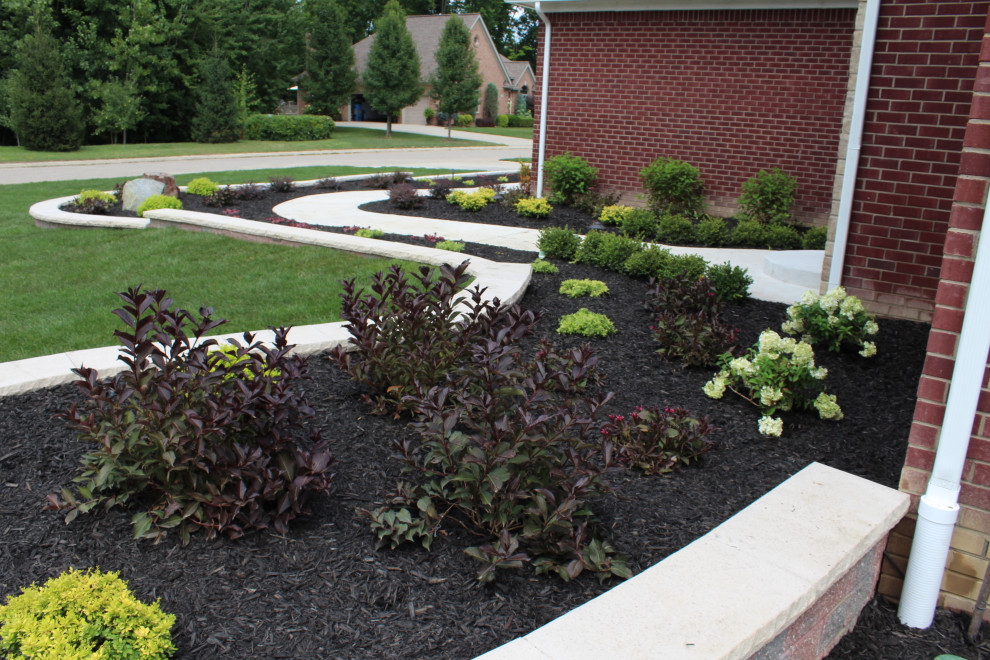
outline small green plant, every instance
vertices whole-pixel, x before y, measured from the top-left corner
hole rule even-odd
[[[696,462],[713,446],[707,437],[713,429],[707,417],[699,419],[694,417],[684,408],[653,406],[645,409],[641,406],[628,415],[609,415],[609,421],[602,427],[602,434],[614,443],[620,457],[627,463],[651,475],[668,473],[680,466]]]
[[[550,201],[555,204],[571,205],[578,196],[588,193],[597,181],[598,170],[578,156],[566,153],[547,159],[544,165],[544,172],[551,189]]]
[[[634,239],[606,232],[593,231],[587,233],[581,245],[576,258],[578,262],[594,265],[618,272],[622,272],[629,257],[636,252],[642,249],[642,244]]]
[[[436,116],[436,112],[433,108],[428,106],[423,111],[423,115],[427,122],[428,123]]]
[[[656,237],[658,228],[657,220],[651,211],[644,209],[632,209],[621,219],[621,231],[625,236],[642,241],[648,241],[652,240]]]
[[[709,264],[704,258],[696,254],[671,254],[665,265],[665,269],[659,275],[659,279],[682,278],[695,281],[701,279],[707,271]]]
[[[669,214],[662,215],[657,224],[656,236],[658,241],[662,243],[676,245],[682,245],[696,242],[696,234],[694,225],[691,220],[681,215]]]
[[[11,660],[31,659],[88,660],[95,658],[110,660],[140,659],[145,660],[163,660],[172,656],[176,649],[171,637],[171,630],[176,616],[162,612],[158,600],[149,605],[137,599],[116,572],[105,573],[91,569],[81,572],[71,568],[67,572],[48,580],[42,588],[35,585],[22,589],[20,595],[8,597],[5,605],[0,605],[0,651]]]
[[[815,366],[813,349],[810,344],[790,338],[782,338],[769,328],[761,333],[759,340],[744,356],[735,358],[730,354],[723,355],[721,361],[722,368],[703,388],[704,394],[713,399],[721,399],[726,389],[730,389],[758,407],[763,413],[758,425],[760,434],[780,437],[783,429],[783,419],[773,416],[781,411],[816,408],[821,419],[837,421],[844,417],[834,395],[826,395],[824,380],[827,375],[827,368]]]
[[[847,295],[843,287],[836,287],[823,296],[819,296],[811,291],[805,292],[798,304],[788,307],[787,312],[788,319],[782,325],[782,330],[789,335],[803,335],[803,340],[814,345],[824,345],[829,351],[838,352],[845,347],[853,347],[859,349],[859,354],[864,357],[872,357],[876,352],[876,344],[866,338],[877,334],[879,328],[874,315],[866,311],[860,300],[854,296]]]
[[[827,227],[823,226],[816,226],[808,229],[802,237],[802,241],[801,245],[804,250],[821,250],[825,249],[827,238]]]
[[[384,237],[385,232],[382,230],[370,228],[363,228],[359,229],[355,232],[355,236],[366,238],[380,239]]]
[[[676,214],[695,215],[703,210],[705,187],[698,169],[685,162],[667,158],[659,158],[639,172],[651,207],[657,215]]]
[[[161,209],[182,209],[182,202],[177,198],[166,195],[156,194],[148,197],[136,210],[137,216],[142,216],[147,211]]]
[[[559,272],[558,267],[552,263],[543,259],[538,259],[532,263],[532,269],[534,273],[543,274],[555,274]]]
[[[501,114],[497,116],[496,125],[501,128],[505,128],[509,126],[509,115]]]
[[[785,223],[790,219],[790,211],[794,203],[798,187],[795,179],[778,168],[774,168],[770,171],[761,170],[743,184],[741,196],[738,203],[742,217],[766,225]]]
[[[463,182],[464,186],[468,187],[472,187],[475,186],[475,181],[472,179],[465,179]]]
[[[113,206],[117,203],[118,199],[114,193],[95,190],[82,190],[76,197],[73,203],[73,206],[76,212],[92,214],[108,214]]]
[[[710,281],[716,296],[718,300],[726,302],[738,302],[749,298],[749,288],[753,283],[753,279],[748,273],[747,269],[726,262],[718,265],[710,265],[706,272],[706,277]]]
[[[576,259],[581,243],[581,238],[566,226],[564,227],[548,227],[540,230],[537,246],[546,256],[569,261]]]
[[[559,289],[559,293],[571,298],[576,298],[584,296],[599,297],[608,293],[609,289],[605,283],[597,280],[584,279],[580,280],[576,279],[570,279],[562,282]]]
[[[788,225],[778,224],[770,224],[765,227],[765,238],[767,247],[773,249],[784,249],[789,250],[801,248],[801,236],[795,228]]]
[[[474,121],[474,117],[469,114],[459,114],[456,118],[455,123],[456,127],[463,128],[471,126]]]
[[[729,241],[729,231],[723,219],[718,217],[706,216],[696,225],[695,229],[696,239],[699,244],[711,247],[720,247],[726,245]]]
[[[605,315],[592,312],[586,308],[581,308],[577,312],[561,317],[556,333],[563,334],[573,334],[588,337],[605,337],[616,332],[614,325]]]
[[[489,188],[479,188],[478,190],[468,193],[462,190],[455,190],[447,195],[446,199],[450,203],[458,205],[462,210],[472,212],[480,210],[493,200],[495,196],[495,192]]]
[[[505,176],[500,176],[497,178],[497,182],[500,183],[504,184],[509,183],[509,178]]]
[[[639,278],[659,278],[666,271],[671,258],[670,250],[652,245],[630,255],[624,264],[623,271],[631,276]]]
[[[742,220],[736,226],[731,234],[730,242],[735,245],[752,248],[762,248],[766,246],[766,228],[758,222],[753,220]]]
[[[603,224],[609,226],[621,226],[623,221],[630,212],[634,211],[633,207],[615,204],[603,207],[598,219]]]
[[[189,182],[186,187],[186,193],[201,196],[208,196],[215,192],[220,186],[208,178],[204,177],[199,177]]]
[[[465,249],[465,243],[451,240],[445,240],[435,243],[435,248],[460,253]]]
[[[542,219],[549,217],[552,207],[546,198],[533,197],[535,198],[523,198],[516,202],[514,209],[520,216]]]

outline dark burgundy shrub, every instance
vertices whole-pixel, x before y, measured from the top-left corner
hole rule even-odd
[[[205,205],[212,207],[227,207],[231,205],[236,198],[235,190],[228,186],[224,186],[217,189],[203,200]]]
[[[666,359],[677,360],[692,366],[714,366],[718,361],[719,356],[735,347],[737,330],[721,318],[722,305],[711,282],[706,278],[695,279],[682,275],[659,280],[651,279],[644,305],[654,313],[655,319],[651,328],[654,338],[661,346],[656,352]]]
[[[429,190],[431,199],[440,200],[445,200],[446,198],[455,187],[455,183],[450,178],[439,178],[434,181]]]
[[[216,351],[216,341],[201,339],[225,321],[212,319],[212,308],[202,308],[198,319],[183,309],[172,309],[172,302],[162,290],[144,292],[138,287],[119,294],[125,305],[114,311],[128,328],[114,332],[123,345],[120,357],[128,369],[104,382],[92,368],[74,370],[83,379],[76,384],[89,398],[61,415],[91,449],[83,456],[78,488],[47,496],[49,509],[68,509],[67,521],[99,504],[107,508],[126,504],[139,510],[133,517],[135,537],[160,539],[168,529],[176,528],[184,544],[195,529],[206,528],[208,538],[220,532],[234,539],[252,529],[272,528],[284,535],[291,520],[307,512],[306,503],[311,494],[329,491],[333,455],[315,430],[305,442],[303,422],[314,413],[296,383],[306,375],[305,359],[289,355],[288,328],[277,328],[273,345],[265,345],[244,332],[244,343],[235,342]]]
[[[495,121],[488,118],[479,117],[475,119],[475,125],[478,127],[495,127]]]
[[[609,420],[602,428],[602,434],[614,443],[617,452],[622,460],[648,474],[663,474],[696,461],[713,446],[707,437],[714,429],[707,418],[694,418],[685,408],[652,406],[647,408],[639,407],[629,415],[609,415]]]
[[[248,183],[240,186],[236,189],[235,194],[236,198],[242,200],[252,200],[265,198],[270,189],[254,183]]]
[[[271,192],[280,193],[288,193],[294,191],[294,179],[289,176],[271,176],[269,179],[269,187]]]
[[[404,209],[419,208],[423,203],[423,198],[419,196],[417,188],[408,183],[400,183],[392,185],[389,189],[389,199],[391,204],[399,208]]]

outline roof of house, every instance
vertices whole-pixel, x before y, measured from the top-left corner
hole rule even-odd
[[[535,81],[535,75],[533,75],[528,61],[514,61],[500,54],[500,58],[503,66],[508,74],[510,83],[514,87],[518,87],[522,78],[528,69],[531,73],[531,75]]]

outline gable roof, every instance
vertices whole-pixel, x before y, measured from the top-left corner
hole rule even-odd
[[[525,60],[521,61],[513,61],[501,54],[499,55],[503,68],[506,70],[511,87],[516,88],[520,86],[522,78],[528,69],[533,80],[535,81],[535,76],[532,72],[529,62]]]

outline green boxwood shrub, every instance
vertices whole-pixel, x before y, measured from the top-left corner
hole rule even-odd
[[[517,115],[506,115],[508,124],[508,127],[533,127],[534,121],[532,117],[525,117]]]
[[[754,248],[762,248],[766,245],[765,227],[758,222],[753,220],[742,220],[736,226],[731,235],[731,243],[738,246]]]
[[[651,208],[659,215],[671,213],[694,214],[701,212],[703,207],[705,187],[698,169],[687,163],[675,159],[659,158],[640,171],[640,176],[647,194]]]
[[[463,128],[466,127],[470,127],[474,121],[474,117],[469,114],[459,114],[455,120],[455,126]]]
[[[136,210],[137,216],[143,216],[143,213],[150,210],[165,209],[182,209],[182,202],[177,198],[161,194],[149,196]]]
[[[645,279],[659,277],[667,269],[671,255],[668,249],[655,246],[649,246],[644,249],[634,253],[627,259],[623,271],[631,276]]]
[[[827,237],[827,227],[823,226],[816,226],[808,229],[802,237],[802,248],[808,250],[820,250],[825,249]]]
[[[714,247],[718,247],[726,245],[729,241],[730,233],[723,219],[718,217],[707,216],[701,220],[695,228],[697,242],[705,246]]]
[[[605,315],[592,312],[586,308],[581,308],[579,311],[562,317],[557,330],[558,334],[574,334],[587,337],[605,337],[616,332],[613,322]]]
[[[219,189],[218,184],[205,177],[200,177],[190,181],[186,188],[186,193],[202,196],[207,196],[212,194]]]
[[[659,279],[667,279],[673,277],[682,277],[691,280],[697,280],[704,276],[708,268],[708,263],[702,256],[695,254],[671,254],[659,276]]]
[[[726,262],[718,265],[710,265],[707,270],[706,276],[715,292],[718,301],[737,302],[749,298],[749,287],[753,284],[753,279],[748,273],[747,269]]]
[[[562,227],[549,227],[540,231],[538,242],[538,249],[549,257],[570,261],[575,259],[581,244],[581,238],[566,226]]]
[[[626,261],[634,253],[642,249],[642,245],[639,241],[623,236],[594,230],[588,232],[578,251],[577,261],[619,272],[624,270]]]
[[[555,156],[546,160],[544,167],[544,171],[551,190],[549,200],[555,204],[572,205],[577,197],[588,193],[597,181],[598,170],[578,156],[574,156],[569,153]]]
[[[681,245],[694,243],[697,239],[694,224],[687,218],[681,215],[669,214],[662,215],[657,223],[656,237],[658,241],[662,243],[676,245]]]
[[[621,230],[624,235],[633,238],[643,241],[651,241],[656,237],[658,226],[657,218],[650,210],[644,209],[632,209],[624,215],[621,221]]]
[[[790,211],[794,203],[798,187],[795,179],[778,168],[774,168],[770,171],[760,170],[757,174],[746,181],[742,187],[742,194],[738,201],[741,216],[746,219],[753,220],[764,224],[786,223],[790,218]]]
[[[766,226],[766,231],[765,235],[767,247],[775,249],[800,249],[802,241],[800,235],[796,229],[788,225],[776,224],[771,224]]]
[[[322,140],[331,138],[335,125],[330,117],[318,115],[264,115],[259,114],[249,116],[245,123],[244,130],[244,138],[251,140],[288,141]]]
[[[509,126],[509,115],[501,114],[503,115],[498,115],[496,122],[497,126],[501,128],[505,128]]]

